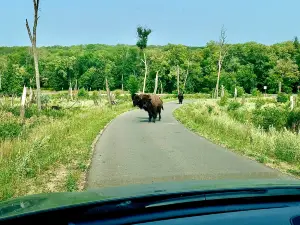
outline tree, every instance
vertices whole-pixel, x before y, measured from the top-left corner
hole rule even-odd
[[[139,88],[139,83],[137,79],[134,75],[130,75],[127,83],[127,88],[129,91],[131,95],[131,97],[135,96],[133,95],[136,94]]]
[[[290,59],[279,59],[273,71],[272,72],[279,75],[278,86],[278,91],[280,94],[282,87],[282,83],[284,79],[287,79],[297,81],[298,79],[298,75],[299,73],[297,64]]]
[[[39,0],[33,0],[34,8],[34,21],[33,30],[32,34],[29,26],[27,18],[26,21],[26,26],[28,33],[32,46],[33,53],[34,59],[35,70],[36,78],[37,98],[37,103],[38,111],[41,111],[41,99],[40,80],[39,67],[38,62],[38,58],[36,44],[36,32],[39,16],[38,17],[39,5]]]
[[[218,74],[216,86],[216,98],[218,98],[219,88],[219,83],[221,71],[223,61],[226,56],[227,52],[226,39],[226,31],[224,27],[225,26],[222,26],[221,31],[220,38],[219,36],[219,41],[218,46],[219,44],[219,51],[218,68]]]
[[[137,27],[137,32],[138,40],[136,44],[140,49],[144,56],[144,59],[142,59],[143,64],[144,62],[145,68],[145,73],[143,87],[143,93],[145,93],[146,82],[148,70],[146,57],[145,50],[147,46],[148,38],[148,37],[152,31],[151,29],[144,28],[140,26]]]

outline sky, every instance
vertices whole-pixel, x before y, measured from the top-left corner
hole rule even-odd
[[[292,40],[294,36],[300,36],[300,0],[192,0],[72,0],[40,0],[40,17],[37,32],[37,46],[43,46],[62,45],[67,46],[81,44],[107,44],[111,45],[122,44],[134,45],[136,41],[136,26],[141,25],[152,29],[148,43],[152,45],[181,44],[192,46],[204,46],[207,42],[218,39],[222,25],[227,29],[227,43],[242,43],[250,41],[254,41],[269,45],[278,42]],[[28,46],[30,43],[25,25],[26,17],[32,27],[33,21],[33,0],[11,0],[7,1],[1,0],[0,7],[0,46]]]

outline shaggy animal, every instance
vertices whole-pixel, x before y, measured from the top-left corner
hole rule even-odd
[[[161,120],[161,109],[163,109],[163,102],[160,98],[160,97],[154,94],[141,94],[137,95],[137,94],[132,97],[133,102],[133,106],[137,106],[141,109],[143,109],[148,112],[149,117],[149,121],[150,123],[153,117],[153,119],[154,124],[157,117],[157,114],[159,114],[159,120]]]
[[[181,92],[179,92],[178,96],[179,104],[182,104],[184,97],[183,98],[183,93]]]

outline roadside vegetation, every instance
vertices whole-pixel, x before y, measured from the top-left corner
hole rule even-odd
[[[277,97],[266,98],[262,97],[230,99],[225,96],[219,100],[200,100],[194,103],[185,105],[174,112],[175,117],[188,128],[216,143],[235,151],[240,154],[246,155],[262,163],[281,170],[281,171],[295,175],[300,177],[300,140],[299,136],[300,126],[300,96],[297,97],[298,101],[295,108],[291,109],[290,102],[288,101],[289,97],[282,94]]]

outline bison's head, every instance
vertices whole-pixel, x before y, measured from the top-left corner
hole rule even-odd
[[[133,105],[134,107],[137,106],[141,109],[145,108],[145,103],[150,101],[151,99],[150,100],[150,95],[146,94],[140,94],[138,95],[136,94],[132,96]]]

